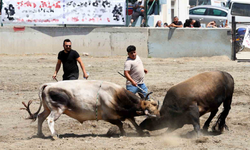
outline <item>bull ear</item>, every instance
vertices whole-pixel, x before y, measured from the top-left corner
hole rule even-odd
[[[154,92],[150,92],[149,94],[148,92],[145,98],[147,100],[149,95],[153,93]]]
[[[142,93],[138,92],[138,96],[139,95],[141,99],[144,99],[144,95]]]

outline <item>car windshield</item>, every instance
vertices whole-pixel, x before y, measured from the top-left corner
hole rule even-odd
[[[250,10],[249,7],[250,9],[250,4],[245,4],[237,3],[233,3],[231,11],[231,15],[242,16],[250,16]]]

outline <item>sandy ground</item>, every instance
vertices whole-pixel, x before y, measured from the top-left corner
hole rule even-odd
[[[150,91],[154,92],[152,96],[153,98],[162,102],[167,90],[172,86],[193,76],[204,71],[221,70],[229,72],[235,78],[235,90],[233,98],[232,108],[226,121],[230,130],[218,135],[204,135],[198,138],[187,138],[187,134],[194,129],[190,124],[169,134],[164,134],[166,129],[150,132],[151,137],[139,137],[131,124],[126,121],[127,125],[126,129],[128,136],[118,137],[120,136],[107,137],[106,133],[112,125],[110,123],[102,121],[87,121],[82,124],[63,114],[55,124],[55,128],[58,133],[60,138],[52,141],[47,123],[45,121],[43,125],[43,132],[47,138],[36,138],[37,128],[37,121],[32,123],[30,120],[24,120],[29,114],[25,111],[19,109],[24,106],[20,102],[25,101],[33,100],[31,107],[32,112],[36,111],[39,105],[38,92],[38,88],[42,83],[49,82],[54,82],[51,77],[53,75],[57,56],[55,55],[27,55],[19,56],[0,55],[0,130],[0,149],[45,149],[55,150],[58,149],[186,149],[198,150],[213,149],[250,149],[250,77],[249,73],[250,69],[250,63],[245,62],[239,63],[236,61],[230,61],[227,56],[215,57],[167,59],[151,58],[142,58],[145,67],[149,72],[146,76],[145,82]],[[125,79],[120,76],[116,71],[123,71],[123,67],[126,56],[122,57],[117,57],[97,58],[82,56],[82,59],[90,75],[89,80],[103,80],[116,83],[125,87]],[[208,114],[200,118],[201,125],[203,126],[204,122],[208,116]],[[145,117],[136,117],[137,122],[140,123]],[[62,70],[59,71],[58,79],[61,80]],[[214,124],[217,118],[214,119],[210,125]],[[82,72],[80,79],[82,79]]]

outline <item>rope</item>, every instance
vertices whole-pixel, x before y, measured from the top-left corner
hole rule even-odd
[[[98,110],[97,103],[98,105],[99,92],[101,88],[101,86],[103,82],[104,81],[102,81],[98,90],[96,98],[96,121],[98,121],[97,116],[98,118]]]

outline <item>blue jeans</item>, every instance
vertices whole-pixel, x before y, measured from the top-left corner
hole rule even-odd
[[[132,85],[126,85],[126,89],[130,91],[135,94],[139,92],[143,94],[145,98],[148,92],[148,90],[145,84],[144,83],[142,84],[138,84],[138,86],[144,90],[145,91],[143,91],[137,87]]]

